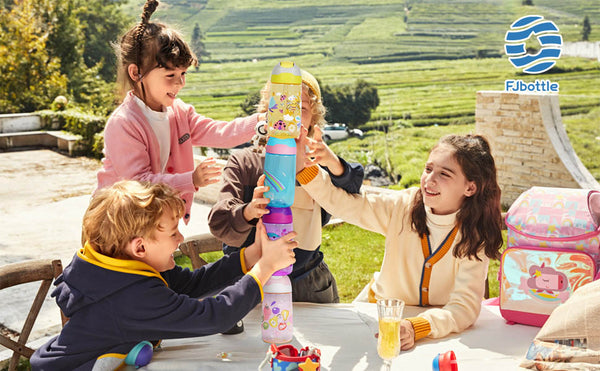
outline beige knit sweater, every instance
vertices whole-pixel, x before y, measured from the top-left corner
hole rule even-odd
[[[426,336],[434,338],[443,337],[452,332],[460,332],[472,325],[479,316],[489,261],[482,250],[479,255],[481,261],[453,257],[452,252],[460,237],[459,232],[448,252],[435,251],[445,240],[455,225],[456,214],[446,215],[434,215],[427,209],[427,224],[430,232],[429,241],[431,250],[429,262],[439,258],[433,265],[427,266],[421,244],[421,237],[411,228],[410,215],[410,206],[417,190],[413,188],[396,192],[391,195],[367,195],[363,194],[351,195],[332,185],[327,173],[316,166],[303,169],[296,178],[315,201],[333,215],[360,227],[386,236],[384,257],[380,273],[370,288],[375,298],[400,298],[408,305],[428,304],[423,301],[423,292],[427,293],[429,305],[437,306],[425,311],[415,318],[408,318],[414,325],[417,340]],[[424,278],[426,269],[430,271],[429,285]]]

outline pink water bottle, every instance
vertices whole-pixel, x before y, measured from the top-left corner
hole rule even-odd
[[[292,294],[291,281],[287,275],[275,276],[274,274],[267,282],[263,288],[264,295],[264,299],[262,303],[263,318],[262,325],[262,337],[264,342],[278,344],[291,342],[293,335],[293,317]]]

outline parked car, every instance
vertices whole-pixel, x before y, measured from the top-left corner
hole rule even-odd
[[[322,137],[325,142],[332,140],[339,140],[347,138],[350,136],[355,137],[363,137],[363,132],[358,129],[350,129],[344,124],[334,123],[336,124],[329,124],[324,126],[323,133],[323,137]]]

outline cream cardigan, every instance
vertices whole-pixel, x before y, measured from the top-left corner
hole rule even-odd
[[[479,316],[489,261],[482,250],[479,255],[481,261],[453,257],[452,252],[456,244],[460,239],[460,232],[456,237],[454,244],[431,268],[431,278],[428,286],[423,285],[422,278],[426,263],[422,249],[420,236],[411,228],[410,215],[410,206],[417,190],[413,188],[396,192],[391,195],[351,195],[333,186],[327,173],[314,165],[301,171],[297,177],[302,186],[319,204],[333,215],[360,227],[386,236],[384,257],[380,273],[371,288],[376,298],[398,298],[404,300],[407,305],[419,305],[422,291],[427,290],[429,298],[429,305],[438,306],[427,310],[412,320],[417,339],[427,336],[434,338],[442,337],[453,332],[460,332],[472,325]],[[445,216],[433,215],[429,209],[427,213],[432,253],[435,255],[435,250],[452,229],[455,222],[455,214]]]

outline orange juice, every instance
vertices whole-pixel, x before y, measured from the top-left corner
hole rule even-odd
[[[378,345],[377,350],[380,357],[385,360],[391,360],[399,354],[400,350],[400,318],[383,317],[383,318],[379,319],[379,326]]]

